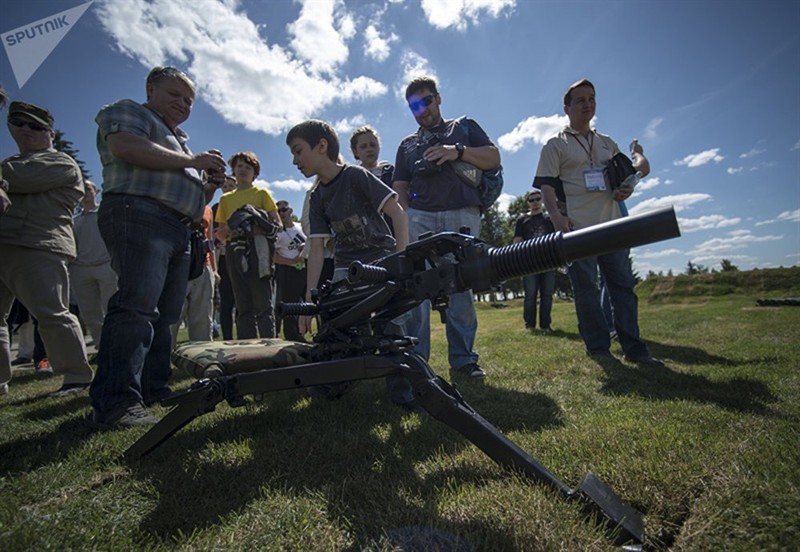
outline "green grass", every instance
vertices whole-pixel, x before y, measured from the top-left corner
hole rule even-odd
[[[143,431],[92,433],[82,425],[90,410],[87,396],[59,399],[45,397],[60,384],[55,378],[39,380],[29,371],[19,371],[11,384],[11,394],[0,401],[0,550],[168,550],[390,550],[398,528],[430,528],[453,535],[476,550],[605,550],[613,547],[600,528],[585,521],[579,509],[543,486],[500,468],[461,436],[426,415],[405,413],[390,404],[382,381],[364,382],[339,402],[313,403],[298,391],[276,393],[247,408],[231,409],[224,403],[213,413],[197,419],[138,464],[126,465],[118,457]],[[679,295],[640,304],[641,332],[668,368],[642,370],[624,363],[604,368],[584,356],[571,303],[556,302],[552,335],[523,330],[520,300],[500,309],[480,304],[477,350],[489,375],[484,383],[460,382],[458,387],[471,405],[568,485],[576,485],[587,470],[595,472],[628,502],[645,513],[648,549],[703,550],[795,549],[800,535],[800,388],[798,384],[800,307],[755,307],[758,293]],[[442,326],[434,323],[433,368],[448,379]],[[176,387],[185,387],[191,380],[177,373]]]

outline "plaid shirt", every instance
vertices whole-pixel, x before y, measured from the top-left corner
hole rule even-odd
[[[174,133],[168,128],[157,114],[143,105],[131,100],[121,100],[101,108],[95,120],[98,126],[97,147],[103,167],[103,193],[120,193],[150,197],[179,212],[196,220],[201,219],[204,210],[205,200],[202,182],[196,170],[191,168],[183,169],[159,170],[135,166],[116,157],[110,151],[106,142],[108,135],[119,132],[125,132],[146,138],[154,143],[174,151],[191,153],[185,144],[189,136],[178,127]]]

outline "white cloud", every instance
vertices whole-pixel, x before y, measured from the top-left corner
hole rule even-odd
[[[391,52],[391,44],[398,41],[399,37],[396,34],[392,33],[387,36],[382,36],[378,30],[374,25],[370,24],[365,30],[364,34],[366,45],[365,52],[367,56],[380,62],[386,61]]]
[[[633,193],[630,197],[635,198],[641,196],[645,192],[659,186],[661,182],[659,177],[651,177],[643,180],[636,186]],[[665,185],[666,184],[672,181],[665,181]]]
[[[782,240],[784,236],[769,235],[765,236],[756,236],[751,233],[739,233],[737,235],[725,238],[713,238],[696,246],[689,254],[701,258],[705,258],[722,255],[728,258],[727,252],[743,249],[754,243],[759,243]]]
[[[531,141],[542,145],[546,143],[548,139],[552,137],[568,124],[568,117],[565,115],[559,115],[555,114],[547,117],[541,117],[531,116],[517,124],[515,128],[510,132],[503,135],[498,138],[497,142],[500,149],[512,153],[516,152],[523,148],[526,142]]]
[[[790,151],[800,150],[800,140],[798,140],[791,149]]]
[[[340,138],[340,140],[345,142],[349,140],[349,136],[344,136],[350,134],[355,129],[367,124],[366,118],[363,115],[359,114],[352,117],[341,119],[331,124],[336,131]]]
[[[400,61],[402,75],[399,82],[397,90],[397,95],[405,101],[405,89],[408,83],[415,78],[420,76],[429,75],[438,80],[435,72],[426,58],[415,52],[410,50],[405,50],[401,56],[401,63]]]
[[[712,161],[719,164],[724,158],[724,156],[719,155],[720,148],[715,148],[695,154],[691,154],[683,158],[684,159],[674,161],[674,165],[679,166],[685,166],[692,168],[704,165]]]
[[[729,167],[726,171],[729,175],[733,175],[739,173],[743,171],[743,167],[739,167],[735,168]]]
[[[743,159],[753,157],[760,154],[764,153],[767,151],[765,149],[761,149],[753,148],[747,152],[740,154],[739,157]]]
[[[650,121],[645,129],[644,134],[645,138],[649,140],[654,140],[657,136],[657,130],[659,126],[663,123],[664,119],[663,117],[655,117]]]
[[[638,203],[629,209],[629,213],[633,215],[670,206],[674,207],[675,211],[679,212],[697,203],[712,199],[711,195],[703,193],[688,193],[686,194],[681,194],[648,199]]]
[[[496,18],[504,13],[510,14],[516,4],[516,0],[422,0],[421,4],[427,21],[434,27],[444,29],[452,27],[459,31],[466,31],[469,22],[477,26],[487,15],[492,18]]]
[[[514,195],[506,193],[502,193],[498,198],[498,211],[502,213],[508,213],[509,205],[517,198]]]
[[[364,76],[350,78],[336,73],[349,56],[345,41],[353,32],[353,20],[332,0],[321,2],[307,0],[297,20],[289,25],[291,50],[269,43],[257,26],[240,10],[237,1],[195,0],[109,0],[96,4],[95,12],[104,28],[122,51],[147,67],[172,63],[185,69],[198,85],[198,95],[222,115],[227,122],[241,125],[250,130],[279,135],[298,121],[312,117],[334,102],[352,102],[383,95],[388,91],[386,85]]]
[[[260,187],[273,188],[277,190],[284,190],[292,192],[296,192],[298,191],[305,192],[314,183],[310,180],[302,180],[289,179],[285,180],[279,180],[268,183],[261,181],[264,185]],[[280,198],[274,197],[274,194],[271,194],[276,201]],[[259,180],[255,182],[258,184]]]
[[[741,218],[737,217],[729,218],[716,214],[714,215],[707,215],[693,219],[679,218],[679,225],[683,233],[689,233],[701,230],[707,230],[727,227],[736,225],[741,222]]]
[[[667,250],[641,252],[637,250],[636,257],[643,259],[654,259],[677,255],[681,255],[684,253],[680,250],[676,249],[665,249]]]
[[[342,10],[343,5],[335,0],[301,0],[302,6],[298,18],[286,27],[290,38],[289,45],[314,74],[332,73],[347,60],[349,52],[346,41],[354,35],[354,26],[351,16]]]
[[[792,211],[785,211],[781,213],[774,219],[757,222],[754,226],[758,226],[780,222],[800,222],[800,209]]]

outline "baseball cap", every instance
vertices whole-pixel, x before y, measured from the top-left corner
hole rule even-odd
[[[18,101],[14,101],[9,105],[8,114],[9,118],[15,115],[23,115],[32,119],[36,122],[49,128],[53,128],[54,119],[53,115],[48,110],[29,103]]]

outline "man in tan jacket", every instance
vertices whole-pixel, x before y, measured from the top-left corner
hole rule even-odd
[[[0,218],[0,332],[0,385],[6,385],[11,378],[8,329],[5,322],[15,295],[39,322],[39,329],[54,370],[63,376],[63,385],[52,395],[61,396],[86,391],[92,379],[92,371],[87,361],[83,337],[78,321],[68,310],[69,289],[67,263],[77,255],[72,225],[72,213],[84,192],[82,174],[76,162],[68,155],[53,149],[53,116],[48,110],[24,102],[11,102],[8,112],[8,129],[21,152],[2,161],[2,173],[9,186],[10,209]]]

